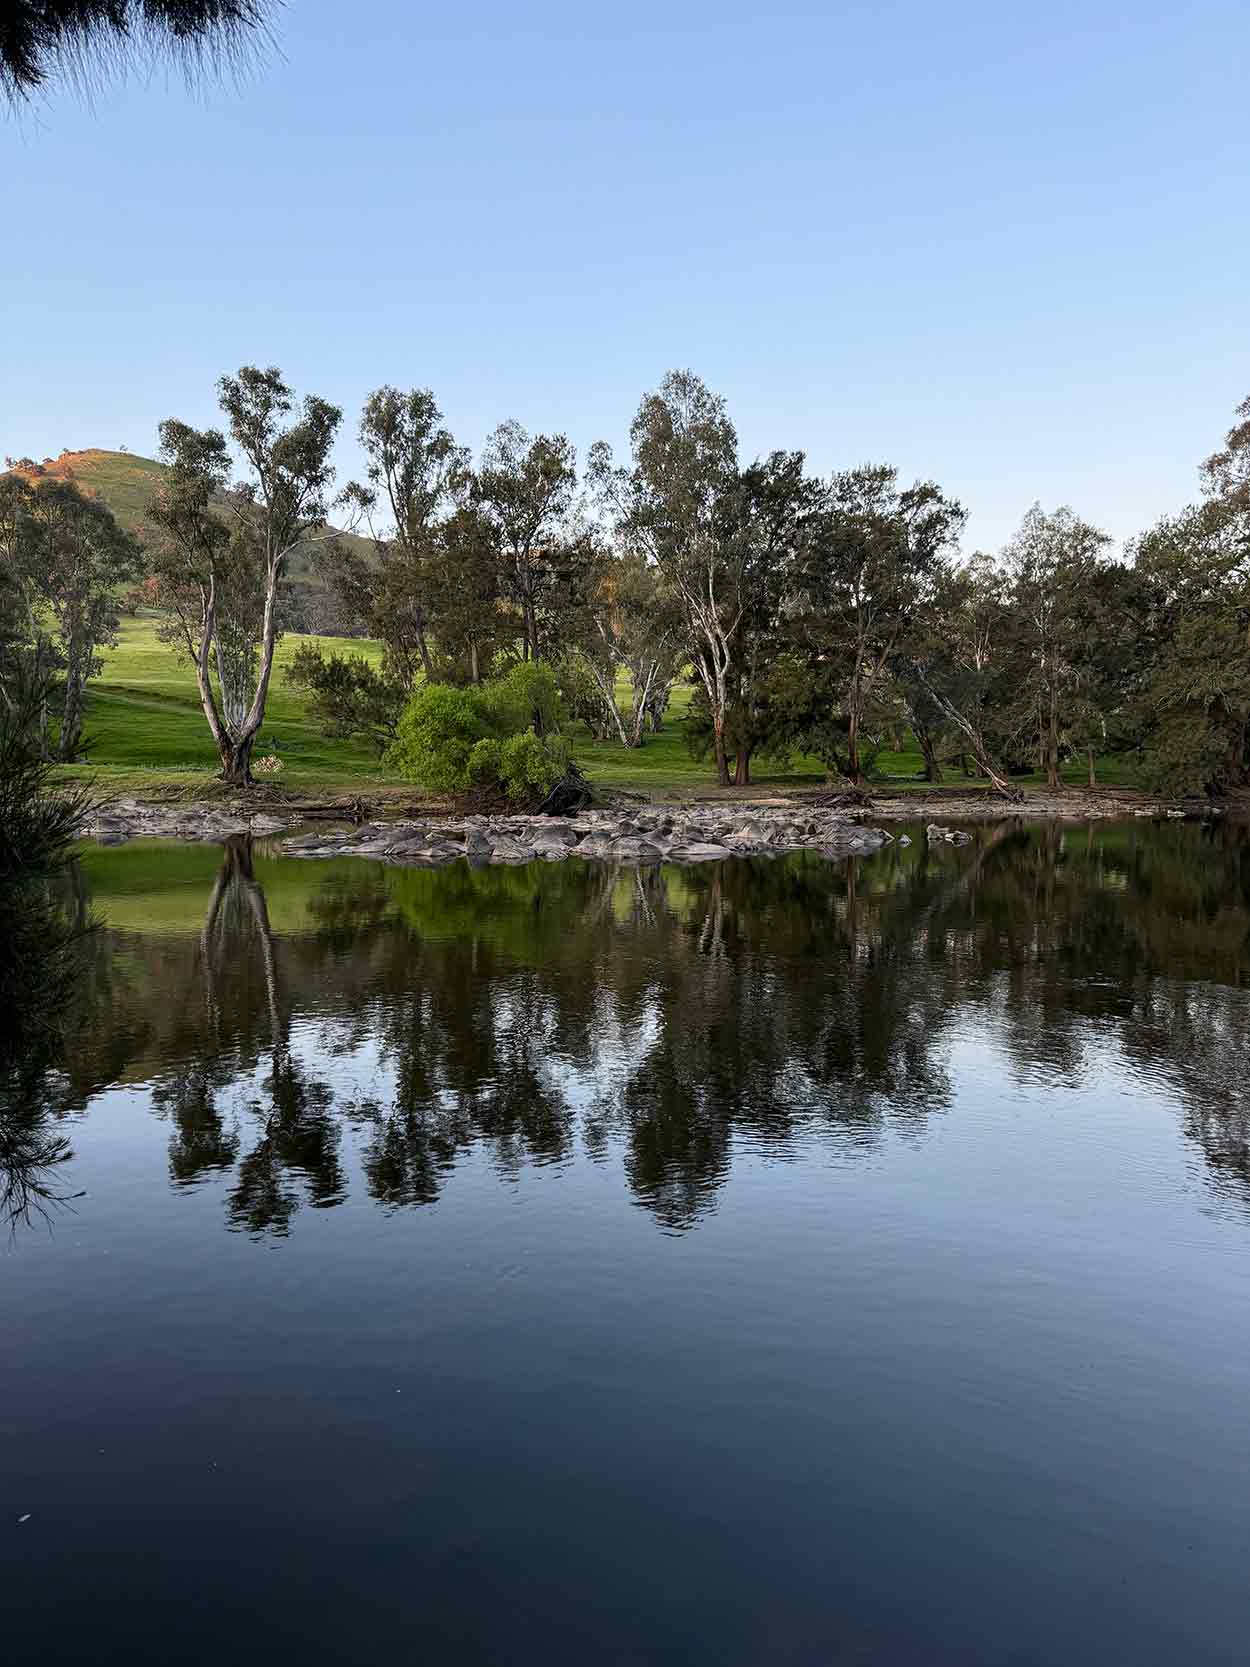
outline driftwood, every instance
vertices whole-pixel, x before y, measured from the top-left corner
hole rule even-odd
[[[593,789],[576,763],[570,763],[564,776],[555,785],[537,808],[537,814],[556,817],[572,816],[589,807],[594,799]]]
[[[868,793],[860,787],[841,790],[822,791],[804,796],[803,801],[805,805],[812,805],[822,808],[856,810],[869,810],[874,808],[874,801]]]
[[[313,820],[322,819],[338,821],[348,821],[358,826],[369,820],[370,806],[366,801],[357,798],[345,803],[324,803],[283,805],[283,811],[300,820]]]

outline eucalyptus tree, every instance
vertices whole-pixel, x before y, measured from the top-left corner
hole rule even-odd
[[[793,633],[807,655],[819,701],[827,716],[830,757],[856,785],[864,779],[862,741],[868,716],[887,699],[890,667],[920,631],[933,606],[947,553],[954,550],[966,517],[963,508],[931,481],[900,488],[896,469],[886,465],[866,465],[832,476],[802,544],[793,584]]]
[[[1147,634],[1153,597],[1146,577],[1133,566],[1117,560],[1097,563],[1069,602],[1069,660],[1074,678],[1068,697],[1067,733],[1072,750],[1085,753],[1088,786],[1097,786],[1097,757],[1110,751],[1121,752],[1136,748],[1141,741],[1143,699],[1148,683],[1150,652]]]
[[[681,660],[682,616],[674,598],[652,566],[635,554],[617,556],[606,581],[608,609],[603,623],[613,642],[619,663],[625,668],[630,682],[631,700],[626,739],[631,748],[643,745],[646,730],[658,731]]]
[[[1234,515],[1246,515],[1246,520],[1238,523],[1239,537],[1250,543],[1250,397],[1246,397],[1235,410],[1236,421],[1226,435],[1224,445],[1206,459],[1201,468],[1204,495]]]
[[[223,779],[235,785],[251,784],[250,756],[264,719],[279,628],[279,592],[295,552],[334,541],[337,535],[326,526],[327,496],[334,474],[328,456],[342,416],[338,408],[312,394],[298,401],[278,370],[244,366],[237,375],[220,378],[218,392],[229,435],[243,463],[243,479],[231,487],[232,460],[227,435],[218,429],[198,430],[171,418],[160,425],[161,454],[170,472],[151,509],[150,520],[161,536],[159,566],[174,602],[179,642],[194,665],[202,709],[221,760]],[[231,651],[217,659],[219,696],[212,683],[214,660],[224,645]]]
[[[498,527],[491,517],[471,501],[459,504],[439,526],[428,574],[427,598],[440,656],[438,674],[477,685],[488,672],[496,649],[506,635],[507,623],[501,608],[501,559]]]
[[[74,759],[81,744],[86,683],[101,669],[100,650],[115,639],[119,618],[117,594],[121,584],[137,576],[139,547],[101,500],[83,495],[72,483],[50,478],[33,485],[14,471],[0,479],[0,699],[12,710],[19,689],[31,682],[41,690],[37,724],[41,751],[48,752],[48,707],[55,674],[59,679],[61,721],[58,754],[63,761]]]
[[[31,494],[30,515],[34,530],[34,585],[36,602],[54,635],[63,671],[61,718],[58,753],[62,762],[75,759],[82,739],[86,682],[102,668],[100,649],[116,641],[119,622],[118,586],[138,576],[139,547],[100,500],[84,496],[71,483],[48,480]]]
[[[1201,467],[1204,501],[1162,521],[1136,541],[1132,549],[1135,567],[1147,591],[1149,614],[1142,640],[1145,686],[1142,698],[1143,747],[1147,778],[1160,790],[1225,792],[1250,780],[1250,401],[1241,403],[1224,443]]]
[[[1080,614],[1083,598],[1092,590],[1109,537],[1064,506],[1049,514],[1035,503],[1003,552],[1003,563],[1010,581],[1010,616],[1021,672],[1015,695],[1021,711],[1032,715],[1036,730],[1038,759],[1050,787],[1058,787],[1061,749],[1066,724],[1079,700],[1081,684]]]
[[[52,644],[38,629],[34,600],[35,588],[35,543],[32,510],[34,488],[20,473],[12,470],[0,476],[0,701],[7,712],[15,709],[18,690],[29,672],[39,680],[51,668]],[[47,668],[33,662],[44,651],[50,659]]]
[[[564,434],[530,436],[520,423],[512,419],[500,425],[488,439],[469,490],[473,504],[487,517],[495,532],[501,591],[519,613],[522,654],[525,659],[540,659],[553,634],[551,607],[568,561],[570,539],[578,530],[570,525],[577,491],[576,451]]]
[[[802,675],[792,652],[796,578],[824,498],[821,485],[806,474],[804,453],[777,451],[741,470],[726,505],[726,523],[738,545],[741,560],[743,617],[734,644],[729,678],[730,692],[726,750],[735,756],[734,785],[749,786],[752,756],[757,752],[785,757],[799,737],[794,717],[803,704],[795,696],[812,682]]]
[[[893,677],[910,709],[943,717],[961,737],[997,794],[1013,803],[1022,799],[995,753],[1004,683],[1011,681],[1012,671],[1005,645],[1008,606],[1003,573],[985,552],[976,552],[965,562],[946,567],[938,576],[932,605],[915,631],[910,632],[892,664]]]
[[[582,718],[596,740],[613,738],[628,747],[631,740],[616,698],[616,681],[625,664],[621,631],[623,623],[616,593],[617,563],[604,542],[592,533],[586,534],[576,562],[571,564],[559,591],[560,636],[556,665],[566,706],[574,716]]]
[[[388,520],[380,535],[375,535],[376,570],[364,573],[358,560],[352,564],[352,576],[368,633],[383,641],[389,674],[411,690],[420,671],[428,680],[435,675],[430,638],[431,591],[436,587],[442,555],[438,539],[440,523],[454,509],[468,476],[469,452],[454,441],[431,390],[415,389],[405,393],[385,385],[369,395],[360,417],[359,438],[367,460],[367,484],[350,483],[343,496],[370,518],[381,508]]]
[[[718,781],[729,783],[726,729],[733,693],[731,678],[735,648],[748,608],[748,550],[733,503],[738,488],[737,437],[723,400],[689,370],[668,372],[658,391],[645,395],[630,427],[632,466],[614,468],[609,448],[601,442],[592,451],[590,474],[614,520],[621,543],[646,557],[657,568],[681,612],[684,644],[707,702]]]
[[[1147,779],[1162,792],[1223,792],[1244,782],[1250,772],[1250,554],[1238,516],[1222,504],[1209,501],[1162,520],[1134,543],[1135,569],[1148,589],[1149,613],[1144,649],[1147,672],[1142,715],[1144,760]]]

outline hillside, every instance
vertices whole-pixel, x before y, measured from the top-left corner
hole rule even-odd
[[[94,448],[76,450],[66,449],[56,458],[14,460],[13,470],[34,483],[44,478],[71,481],[82,493],[101,499],[123,527],[142,540],[148,508],[168,468],[158,460],[131,453]],[[297,557],[291,564],[290,579],[316,586],[319,582],[310,562],[301,562]],[[372,541],[344,532],[341,540],[369,559],[373,555]]]
[[[37,463],[28,458],[15,461],[15,471],[34,483],[44,477],[72,481],[83,493],[100,498],[124,527],[136,536],[141,535],[148,506],[165,472],[165,466],[156,460],[124,452],[90,448],[82,450],[65,450],[56,458]]]

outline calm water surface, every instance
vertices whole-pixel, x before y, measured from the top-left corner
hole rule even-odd
[[[278,849],[133,845],[85,852],[78,883],[102,920],[73,1020],[69,1069],[48,1085],[46,1121],[11,1158],[0,1252],[0,1483],[5,1659],[20,1662],[971,1664],[1245,1663],[1250,1644],[1250,845],[1238,830],[1107,824],[979,829],[968,847],[899,847],[839,866],[808,857],[637,872],[581,864],[431,872],[282,858]]]

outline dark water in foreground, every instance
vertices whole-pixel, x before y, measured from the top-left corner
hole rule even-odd
[[[0,1531],[5,1659],[24,1662],[984,1664],[1244,1663],[1250,1646],[1250,845],[1238,831],[1138,824],[979,830],[968,848],[897,848],[838,867],[807,858],[634,873],[587,865],[429,872],[145,844],[86,853],[81,880],[103,920],[42,1135],[11,1168],[0,1270]]]

